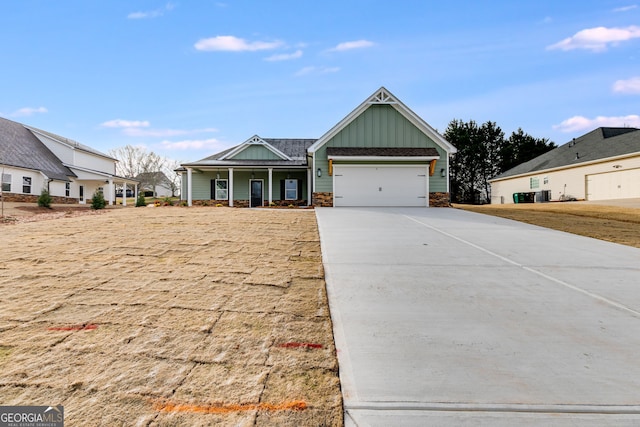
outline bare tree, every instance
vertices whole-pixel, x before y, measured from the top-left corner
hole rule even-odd
[[[180,161],[164,158],[162,171],[163,171],[168,180],[168,184],[174,198],[177,191],[179,191],[181,187],[181,175],[174,171],[180,167]]]
[[[162,158],[153,152],[149,152],[144,148],[137,146],[126,145],[126,146],[111,150],[109,150],[109,155],[117,159],[116,170],[117,175],[129,178],[134,178],[143,173],[156,172],[161,170]]]

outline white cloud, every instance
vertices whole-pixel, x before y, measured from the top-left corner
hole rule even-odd
[[[613,9],[613,12],[626,12],[637,8],[639,6],[635,5],[630,5],[628,6],[620,7]]]
[[[195,43],[194,47],[198,50],[205,51],[231,51],[235,52],[250,51],[267,50],[274,49],[284,44],[280,41],[267,42],[263,41],[257,41],[249,42],[243,39],[232,36],[217,36],[210,38],[202,39]]]
[[[570,132],[590,130],[600,127],[640,127],[640,115],[629,115],[627,116],[614,116],[610,117],[602,116],[598,116],[594,119],[590,119],[582,116],[575,116],[563,121],[559,124],[552,127],[562,132]]]
[[[340,71],[340,67],[321,67],[309,66],[301,69],[293,75],[298,77],[313,74],[323,74],[334,73]]]
[[[31,108],[33,107],[24,107],[26,108],[21,108],[17,110],[10,114],[10,116],[15,117],[21,117],[30,116],[37,113],[46,113],[48,112],[47,108],[43,107]]]
[[[356,41],[352,41],[340,43],[335,47],[329,50],[332,51],[345,51],[355,49],[366,48],[371,47],[376,44],[372,42],[367,40],[358,40]]]
[[[107,121],[101,124],[100,127],[117,128],[145,128],[150,126],[150,122],[146,121],[135,121],[119,119],[115,119],[113,120]]]
[[[640,94],[640,76],[636,76],[626,80],[619,80],[614,83],[613,87],[613,91],[618,93],[635,94]]]
[[[162,129],[150,128],[151,125],[149,121],[137,121],[116,119],[102,123],[100,127],[111,128],[116,128],[121,129],[124,135],[134,137],[151,137],[164,138],[194,134],[217,132],[218,130],[214,128],[194,129],[189,130],[181,129]]]
[[[175,7],[172,3],[167,3],[164,8],[154,10],[145,12],[141,11],[130,13],[127,17],[127,19],[149,19],[156,18],[162,16],[166,12],[171,11]]]
[[[170,150],[184,150],[205,149],[209,149],[213,150],[218,149],[221,145],[220,141],[214,138],[209,139],[198,139],[190,140],[174,141],[174,142],[166,140],[161,142],[161,146],[165,149]]]
[[[565,51],[576,49],[584,49],[596,52],[605,51],[609,45],[616,45],[620,42],[630,40],[636,38],[640,38],[640,27],[636,26],[630,26],[625,28],[614,28],[598,27],[582,30],[578,32],[574,35],[547,47],[548,50],[552,50],[557,49]]]
[[[301,58],[303,54],[303,50],[298,50],[294,52],[286,54],[276,54],[266,58],[264,59],[267,61],[275,62],[276,61],[284,61],[288,60]]]

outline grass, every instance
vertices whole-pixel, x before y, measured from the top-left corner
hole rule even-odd
[[[557,230],[593,238],[640,248],[640,209],[635,208],[597,205],[578,202],[569,202],[565,203],[517,204],[500,205],[467,205],[455,204],[455,208],[501,217]]]

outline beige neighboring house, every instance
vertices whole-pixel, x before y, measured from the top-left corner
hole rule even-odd
[[[43,189],[48,190],[55,203],[87,203],[97,191],[102,191],[106,200],[112,205],[116,202],[115,191],[116,186],[130,185],[137,189],[138,180],[120,177],[115,174],[117,160],[88,146],[55,134],[0,117],[0,161],[2,198],[6,201],[20,201],[35,202]],[[126,205],[126,198],[122,203]]]
[[[563,145],[515,167],[491,179],[491,204],[507,204],[515,202],[514,194],[524,193],[525,197],[536,202],[570,200],[603,200],[633,198],[640,198],[640,129],[628,128],[600,127]]]

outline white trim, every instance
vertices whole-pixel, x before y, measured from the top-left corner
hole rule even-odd
[[[381,87],[349,114],[320,138],[307,150],[310,153],[314,153],[345,128],[368,108],[373,104],[383,104],[391,106],[437,144],[449,154],[457,153],[457,149],[445,139],[427,123],[412,111],[385,88]]]
[[[187,173],[187,202],[188,206],[192,206],[192,168],[186,167]]]
[[[106,154],[100,152],[90,147],[75,141],[66,138],[58,135],[49,134],[45,133],[47,131],[42,131],[23,124],[21,125],[33,133],[61,144],[73,150],[78,150],[104,158],[109,160],[118,161],[117,159]],[[37,138],[43,143],[45,143],[38,138]]]
[[[268,171],[268,202],[269,206],[271,205],[272,201],[272,190],[273,184],[272,186],[273,176],[273,168],[269,168]]]
[[[274,147],[272,145],[265,141],[257,135],[255,135],[246,141],[235,148],[217,160],[225,160],[235,156],[246,149],[251,146],[260,146],[264,147],[279,157],[283,160],[293,161],[293,159]]]
[[[373,161],[377,162],[404,161],[409,161],[422,162],[427,161],[436,160],[440,159],[440,156],[416,156],[412,157],[408,156],[332,156],[327,157],[328,159],[338,161]]]

